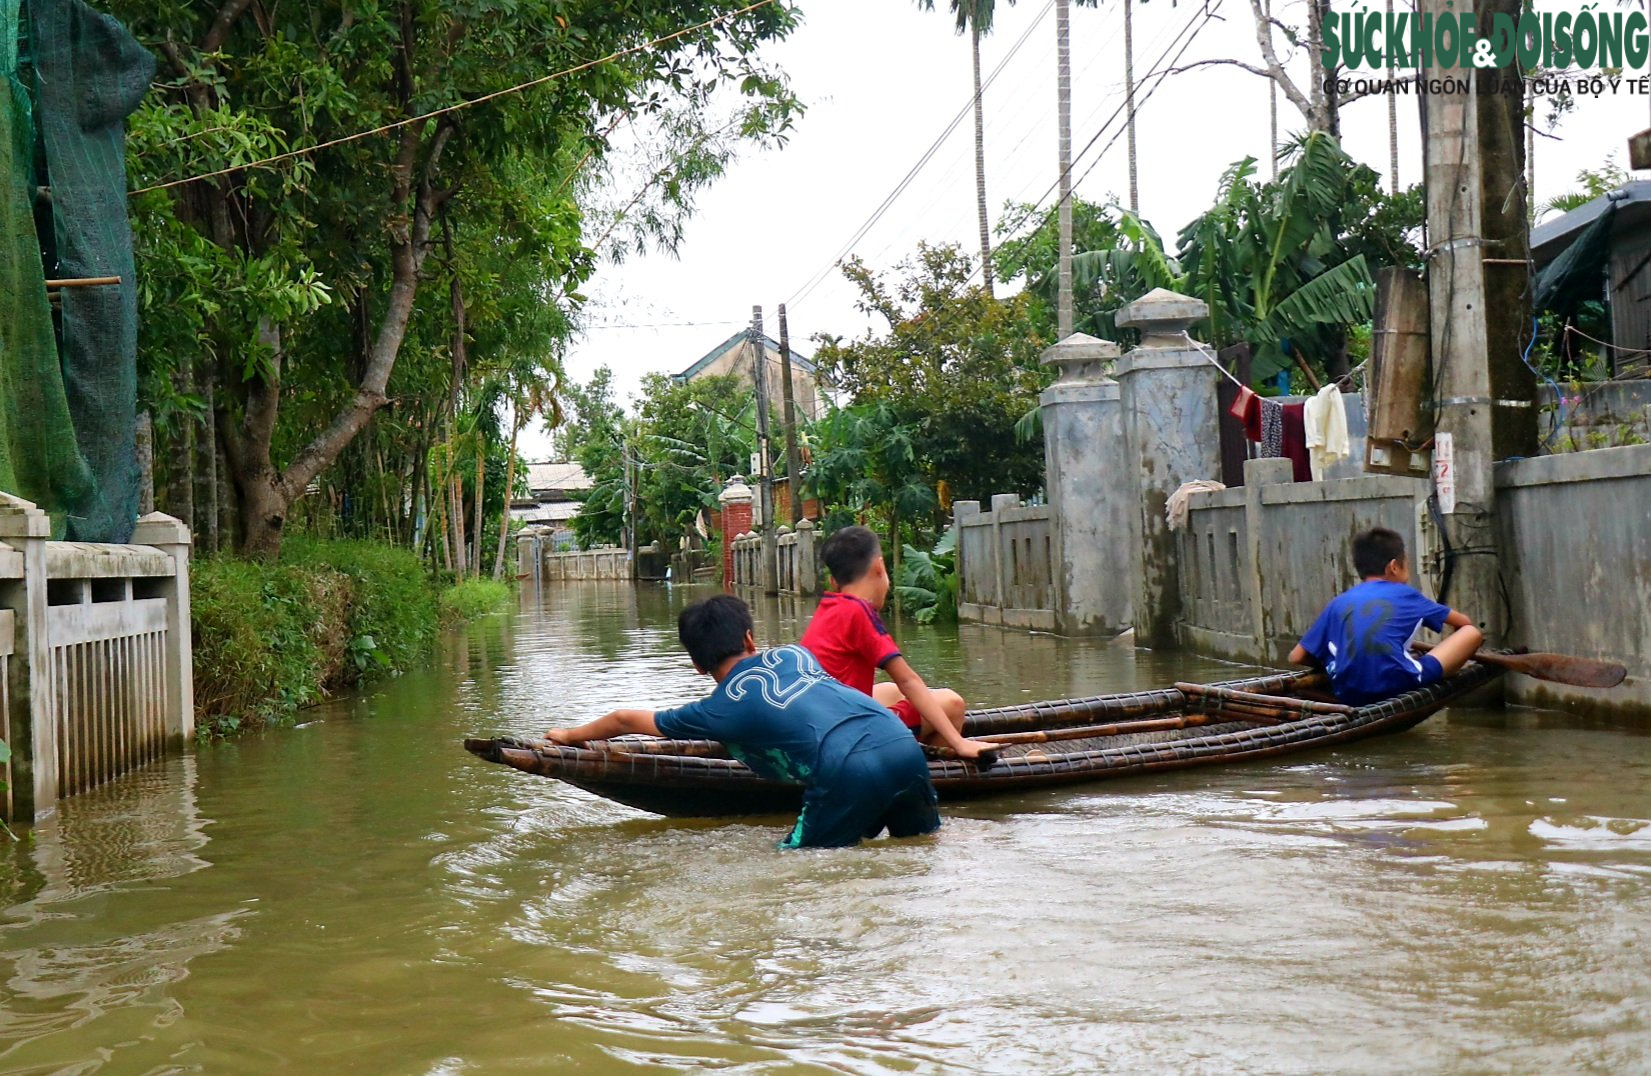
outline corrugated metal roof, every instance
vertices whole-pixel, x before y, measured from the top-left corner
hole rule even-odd
[[[1618,216],[1613,226],[1613,235],[1627,226],[1637,224],[1651,217],[1651,181],[1640,180],[1630,182],[1571,211],[1548,220],[1531,230],[1530,245],[1533,258],[1539,267],[1560,254],[1583,230],[1603,213],[1608,204],[1615,203],[1618,209]]]
[[[593,488],[594,483],[578,463],[565,462],[528,463],[528,484],[531,491],[566,490],[587,490]]]

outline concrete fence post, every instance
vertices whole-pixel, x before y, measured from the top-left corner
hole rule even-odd
[[[816,547],[815,524],[805,517],[798,521],[796,529],[796,566],[798,593],[805,595],[813,595],[819,592],[819,572]]]
[[[1165,512],[1169,494],[1186,481],[1218,478],[1221,473],[1217,387],[1222,373],[1185,331],[1209,314],[1205,302],[1158,288],[1117,312],[1117,325],[1141,330],[1142,342],[1119,362],[1117,375],[1126,443],[1133,473],[1123,481],[1135,483],[1140,524],[1139,560],[1132,605],[1139,646],[1174,647],[1181,602],[1175,537],[1168,529]]]
[[[1054,605],[1059,629],[1063,634],[1117,634],[1132,625],[1133,571],[1120,571],[1118,566],[1138,564],[1138,497],[1124,437],[1119,384],[1109,375],[1121,354],[1117,344],[1078,332],[1046,350],[1039,361],[1058,369],[1059,377],[1039,397],[1046,456],[1046,484],[1052,516]]]
[[[1262,570],[1262,550],[1266,547],[1264,493],[1265,487],[1293,483],[1293,468],[1290,460],[1281,458],[1246,459],[1244,467],[1245,515],[1247,542],[1244,584],[1250,593],[1251,629],[1254,640],[1254,652],[1257,661],[1281,660],[1285,655],[1272,654],[1271,640],[1278,632],[1276,623],[1277,613],[1272,607],[1266,587],[1266,575]]]
[[[994,494],[991,501],[991,543],[994,559],[994,604],[999,610],[1010,607],[1010,588],[1013,583],[1013,551],[1006,558],[1003,545],[1002,513],[1006,510],[1019,507],[1021,503],[1019,496],[1014,494]]]
[[[990,565],[976,564],[967,553],[969,529],[967,524],[981,515],[979,502],[974,500],[953,501],[953,523],[956,533],[956,570],[958,582],[958,593],[959,619],[965,619],[964,606],[975,604],[971,599],[971,594],[977,592],[980,573],[990,570]],[[971,580],[975,581],[973,585],[975,589],[971,589]]]
[[[167,718],[166,731],[174,746],[182,747],[194,736],[194,712],[192,666],[192,638],[189,571],[191,536],[188,528],[180,520],[156,511],[139,519],[133,533],[132,543],[155,547],[172,558],[175,574],[162,582],[161,589],[167,604]]]
[[[58,797],[57,748],[54,689],[48,633],[48,596],[45,546],[51,535],[50,517],[30,501],[0,492],[0,540],[22,555],[23,578],[0,583],[0,603],[14,611],[14,651],[8,673],[9,682],[14,817],[21,820],[32,819],[52,806]]]

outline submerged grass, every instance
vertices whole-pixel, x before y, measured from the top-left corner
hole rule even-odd
[[[192,566],[191,594],[197,734],[204,739],[289,720],[303,708],[373,676],[400,673],[431,648],[439,625],[464,621],[505,608],[513,592],[508,584],[471,580],[451,587],[430,574],[413,553],[376,542],[292,539],[277,563],[254,562],[226,556],[201,561]]]

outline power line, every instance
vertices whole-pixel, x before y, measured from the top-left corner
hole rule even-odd
[[[805,298],[823,281],[881,219],[965,118],[972,110],[976,94],[971,93],[958,113],[878,207],[830,262],[817,272],[785,301],[790,306]],[[1052,9],[1054,0],[1050,0],[981,86],[982,93],[991,85]]]
[[[604,57],[516,85],[366,130],[288,152],[194,176],[129,191],[129,196],[160,190],[238,172],[267,166],[425,121],[523,91],[607,64],[627,56],[656,49],[662,45],[749,13],[776,2],[776,0],[757,0],[746,6],[650,41],[611,53]]]

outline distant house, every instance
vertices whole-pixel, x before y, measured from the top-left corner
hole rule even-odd
[[[1612,344],[1626,352],[1607,348],[1612,374],[1622,360],[1640,364],[1651,350],[1651,181],[1634,181],[1534,227],[1530,237],[1531,253],[1537,273],[1535,299],[1540,307],[1565,307],[1583,298],[1603,300],[1609,310]]]
[[[594,483],[579,464],[567,462],[529,463],[527,470],[529,494],[526,498],[514,498],[511,504],[511,518],[524,524],[549,528],[557,545],[571,545],[573,540],[572,521],[579,511],[583,495],[591,489]]]
[[[732,374],[754,386],[754,359],[749,333],[741,329],[684,370],[672,376],[673,381],[685,384],[701,377]],[[818,419],[824,414],[824,400],[819,370],[813,361],[793,347],[791,353],[794,397],[799,417],[808,420]],[[783,408],[782,380],[783,368],[778,343],[764,335],[762,339],[767,368],[767,388],[777,413]]]

